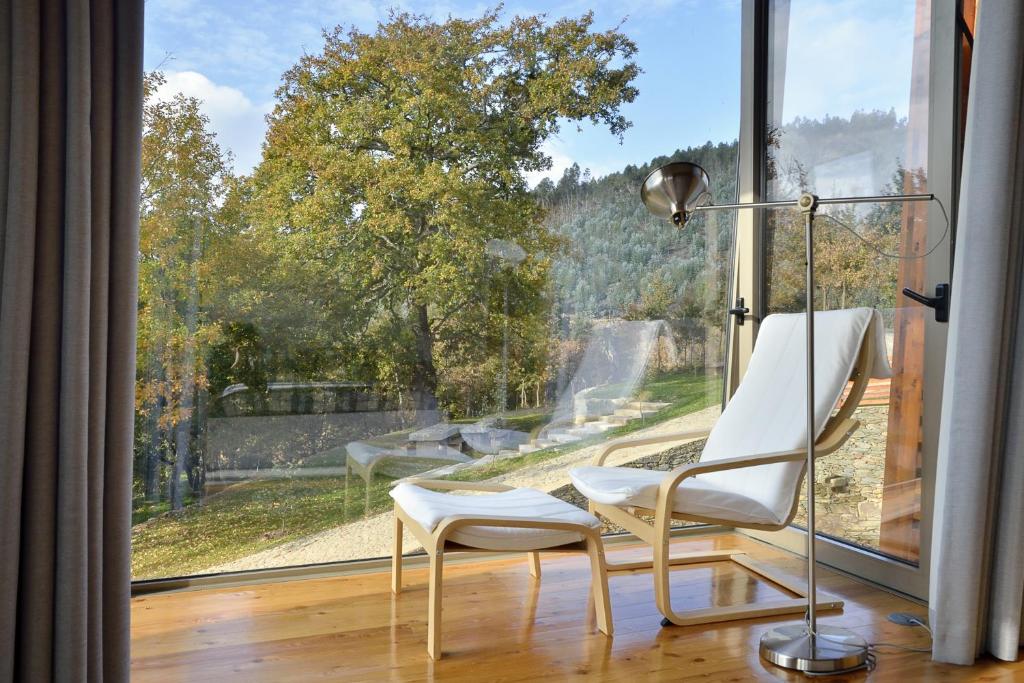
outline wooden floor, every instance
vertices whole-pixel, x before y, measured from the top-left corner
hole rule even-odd
[[[801,676],[772,667],[757,657],[757,641],[767,626],[792,619],[763,619],[709,626],[661,628],[650,573],[621,573],[610,578],[615,635],[611,640],[596,631],[592,604],[588,604],[589,569],[585,556],[545,556],[540,583],[530,578],[525,554],[498,560],[446,565],[443,632],[444,658],[436,663],[426,657],[426,569],[407,570],[403,595],[392,597],[386,573],[283,582],[248,587],[159,594],[133,599],[132,650],[133,682],[213,681],[450,681],[495,682],[524,681],[701,681],[806,680]],[[846,601],[845,611],[821,619],[854,629],[871,642],[891,642],[920,647],[929,645],[925,630],[889,624],[885,616],[898,610],[924,615],[922,606],[823,569],[819,587]],[[770,599],[782,591],[738,567],[728,564],[695,565],[673,571],[672,592],[679,609]],[[876,671],[831,678],[835,681],[1024,681],[1024,665],[983,661],[971,669],[933,664],[928,655],[887,650],[879,654]],[[739,548],[796,576],[802,575],[802,560],[735,533],[676,540],[674,551]],[[641,548],[614,546],[608,550],[612,560],[640,557]]]

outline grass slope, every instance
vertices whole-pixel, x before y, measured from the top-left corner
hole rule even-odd
[[[132,575],[135,580],[196,574],[213,565],[229,562],[301,537],[363,518],[366,504],[366,489],[362,480],[355,476],[347,497],[344,477],[317,477],[257,481],[239,484],[208,498],[204,504],[191,506],[180,512],[163,514],[133,528],[132,543]],[[390,508],[389,490],[392,479],[376,476],[370,490],[370,512]]]
[[[134,579],[182,576],[199,573],[211,566],[232,561],[292,540],[358,520],[368,513],[372,514],[390,509],[392,501],[388,495],[392,479],[376,476],[370,490],[370,505],[366,508],[366,487],[361,479],[353,476],[347,497],[344,477],[300,477],[248,482],[235,485],[177,513],[161,512],[159,507],[139,512],[139,519],[151,514],[156,515],[133,527],[132,548],[132,574]],[[676,373],[662,376],[647,383],[638,396],[638,400],[670,402],[674,404],[645,419],[632,421],[624,426],[587,440],[500,461],[489,466],[461,472],[453,477],[462,480],[482,480],[536,464],[567,453],[708,407],[720,401],[721,379],[693,373]],[[547,419],[547,413],[535,412],[519,416],[521,429]]]

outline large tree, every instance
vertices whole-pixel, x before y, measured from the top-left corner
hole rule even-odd
[[[143,422],[142,445],[145,496],[150,499],[157,497],[161,470],[169,464],[168,495],[173,510],[183,507],[182,479],[186,474],[197,488],[201,470],[196,453],[197,430],[196,413],[206,380],[204,368],[205,349],[218,331],[203,312],[203,297],[210,281],[209,250],[216,242],[219,208],[229,176],[229,160],[216,143],[198,99],[178,94],[170,98],[159,97],[159,90],[165,81],[159,72],[146,77],[143,119],[139,294],[138,389],[139,414]]]
[[[519,17],[503,22],[493,10],[478,19],[435,21],[423,16],[395,13],[372,34],[338,28],[326,33],[322,52],[306,56],[286,73],[269,124],[263,159],[253,175],[248,217],[258,241],[275,256],[275,273],[298,287],[288,293],[294,303],[336,322],[333,343],[362,349],[379,375],[393,374],[412,387],[421,407],[431,407],[438,390],[438,366],[447,346],[455,348],[493,327],[493,298],[479,284],[495,278],[485,250],[488,240],[501,239],[521,244],[530,254],[520,266],[500,276],[515,279],[513,314],[539,314],[550,252],[559,246],[544,231],[542,210],[525,174],[551,167],[543,145],[567,122],[591,121],[620,136],[629,126],[619,107],[635,98],[635,45],[618,30],[595,31],[591,14],[549,22],[543,17]]]

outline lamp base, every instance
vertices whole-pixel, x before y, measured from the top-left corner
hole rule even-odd
[[[821,674],[834,673],[857,669],[866,665],[868,657],[868,644],[862,637],[847,629],[821,625],[817,626],[817,636],[812,636],[805,624],[778,626],[763,634],[760,643],[760,656],[775,665],[804,672]]]

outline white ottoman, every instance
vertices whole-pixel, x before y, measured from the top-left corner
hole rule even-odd
[[[432,659],[439,659],[442,653],[440,643],[442,573],[444,551],[501,551],[530,553],[530,568],[532,576],[540,578],[539,551],[575,551],[588,553],[591,561],[593,593],[599,630],[609,636],[613,633],[607,579],[607,572],[600,532],[602,524],[594,515],[540,491],[493,484],[427,480],[414,480],[396,485],[391,492],[395,505],[394,543],[392,569],[392,590],[397,595],[401,589],[403,525],[408,525],[410,531],[422,544],[430,559],[430,570],[427,650]],[[439,492],[435,489],[485,491],[486,495],[453,495]]]

